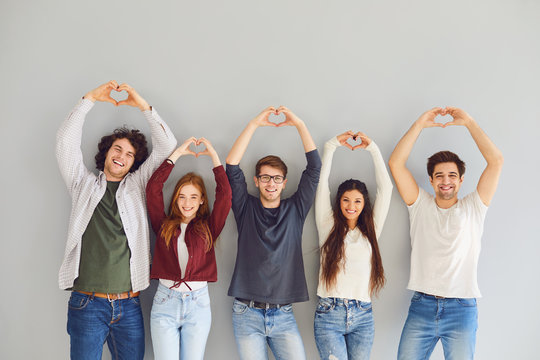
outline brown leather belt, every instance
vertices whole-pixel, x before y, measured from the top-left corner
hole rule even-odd
[[[139,296],[140,292],[126,291],[128,292],[118,293],[100,293],[94,292],[80,291],[76,291],[78,292],[87,295],[93,296],[95,297],[108,299],[109,301],[118,300],[136,297]]]

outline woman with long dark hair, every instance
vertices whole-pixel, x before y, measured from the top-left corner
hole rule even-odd
[[[217,282],[217,272],[214,245],[224,225],[231,206],[231,189],[224,169],[216,152],[209,141],[203,138],[197,139],[192,137],[185,141],[154,173],[148,183],[146,191],[148,211],[153,229],[156,234],[156,242],[151,273],[151,279],[159,279],[159,284],[154,299],[151,312],[151,333],[155,359],[203,359],[205,347],[211,324],[211,313],[207,282]],[[183,176],[177,183],[170,203],[169,214],[165,215],[162,189],[178,158],[184,155],[207,155],[211,157],[214,166],[213,171],[216,183],[216,192],[213,210],[210,210],[206,189],[202,177],[191,172]],[[188,147],[192,144],[196,145],[205,144],[206,150],[196,154]]]
[[[374,325],[371,307],[371,296],[378,293],[385,283],[383,266],[377,240],[381,232],[388,211],[393,187],[382,156],[376,144],[366,134],[349,131],[331,139],[325,144],[320,179],[316,195],[315,210],[321,255],[318,290],[319,302],[315,315],[314,328],[316,343],[321,359],[369,359],[374,335]],[[339,186],[333,207],[330,198],[330,193],[328,180],[334,151],[340,144],[353,150],[363,148],[371,154],[374,164],[377,187],[376,201],[372,205],[365,184],[358,180],[346,180]],[[353,147],[347,142],[351,138],[355,140],[361,139],[361,143]]]

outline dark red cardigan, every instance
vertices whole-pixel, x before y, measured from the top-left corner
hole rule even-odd
[[[147,207],[152,227],[156,235],[156,241],[151,273],[151,279],[168,279],[176,282],[195,281],[204,281],[213,282],[217,281],[217,269],[214,248],[205,253],[206,240],[194,232],[193,227],[194,222],[201,220],[197,217],[190,221],[186,229],[185,240],[189,255],[185,274],[181,274],[178,258],[177,238],[180,233],[180,227],[178,227],[168,248],[165,241],[159,234],[162,223],[166,217],[164,209],[163,195],[162,191],[164,183],[175,166],[165,160],[153,174],[146,187],[146,195]],[[227,216],[231,207],[232,192],[223,165],[213,168],[216,184],[216,193],[214,205],[208,223],[214,242],[223,229]]]

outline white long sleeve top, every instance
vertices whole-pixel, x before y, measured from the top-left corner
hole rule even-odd
[[[321,297],[330,297],[352,299],[371,302],[369,287],[371,272],[371,262],[372,250],[369,241],[358,228],[348,231],[344,239],[345,247],[345,254],[342,266],[338,272],[335,286],[328,290],[322,278],[322,262],[320,268],[317,295]],[[324,245],[334,224],[333,213],[328,180],[331,168],[334,151],[340,144],[336,136],[325,143],[319,184],[316,192],[315,207],[316,226],[318,230],[320,248]],[[372,141],[365,149],[370,152],[373,159],[377,186],[376,196],[373,207],[374,224],[378,240],[379,239],[389,208],[393,186],[378,146]]]

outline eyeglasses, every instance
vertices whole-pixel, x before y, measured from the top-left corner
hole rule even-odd
[[[271,179],[273,179],[274,183],[279,184],[283,183],[285,179],[285,177],[281,175],[274,175],[274,176],[263,174],[256,177],[263,183],[267,183],[270,182]]]

